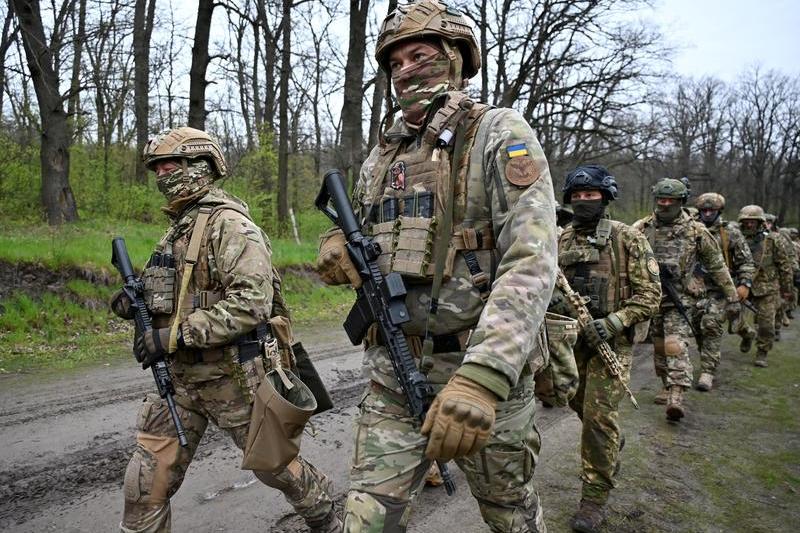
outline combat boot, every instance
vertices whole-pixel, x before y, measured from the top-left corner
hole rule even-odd
[[[754,363],[755,366],[758,367],[764,368],[768,366],[767,359],[766,361],[767,356],[766,352],[759,351],[756,356]]]
[[[740,347],[740,351],[743,353],[747,353],[751,350],[753,341],[753,338],[749,336],[745,336],[741,338]]]
[[[660,391],[656,395],[654,399],[654,403],[660,405],[666,405],[669,395],[669,389],[665,384]]]
[[[793,310],[787,310],[785,314],[785,317],[790,320],[792,320],[794,319],[794,315]],[[784,324],[787,326],[789,325],[788,321]]]
[[[790,326],[790,322],[788,314],[788,312],[783,316],[782,321],[782,325],[783,327],[787,327]]]
[[[674,421],[678,421],[685,416],[685,410],[682,404],[684,387],[677,385],[672,385],[669,390],[669,397],[667,402],[666,415],[669,420]]]
[[[306,519],[306,523],[311,533],[343,533],[343,523],[336,513],[335,508],[332,507],[330,511],[323,517],[319,519]]]
[[[774,334],[774,341],[776,342],[780,342],[781,338],[780,330],[776,330]]]
[[[712,390],[714,376],[711,374],[706,372],[702,372],[696,386],[697,390],[705,392]]]
[[[604,506],[581,498],[579,510],[573,516],[569,524],[573,530],[584,533],[595,533],[599,531],[601,526],[605,519]]]

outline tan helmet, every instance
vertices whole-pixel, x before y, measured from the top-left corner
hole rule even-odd
[[[766,222],[765,214],[763,208],[757,205],[748,205],[743,207],[742,207],[739,213],[738,218],[740,222],[744,220],[751,219],[759,220],[762,222]]]
[[[375,55],[376,59],[385,72],[389,73],[388,58],[391,47],[402,41],[415,38],[439,38],[450,44],[457,45],[463,57],[463,76],[465,80],[473,77],[479,72],[481,65],[479,46],[467,18],[459,11],[435,0],[421,0],[411,4],[398,6],[384,21],[377,41]]]
[[[220,147],[216,140],[207,133],[201,130],[189,127],[182,127],[164,130],[151,138],[145,147],[142,155],[145,166],[152,171],[154,163],[160,160],[171,159],[206,159],[220,178],[227,176],[227,166]]]
[[[774,223],[777,219],[777,216],[773,214],[769,213],[765,213],[764,216],[766,221]]]
[[[699,210],[708,209],[720,211],[723,211],[725,206],[725,199],[721,194],[713,192],[708,192],[700,195],[696,200],[695,205]]]

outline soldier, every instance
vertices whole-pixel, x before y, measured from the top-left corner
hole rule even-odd
[[[345,531],[405,531],[410,512],[409,504],[419,490],[431,460],[456,460],[491,532],[545,531],[542,510],[532,479],[541,443],[534,422],[533,370],[526,360],[534,348],[553,289],[557,265],[555,203],[549,170],[543,151],[528,123],[511,108],[492,109],[472,101],[461,89],[480,69],[480,53],[468,20],[459,11],[433,0],[398,6],[385,20],[377,41],[376,60],[391,80],[403,117],[386,130],[363,166],[354,194],[354,206],[366,233],[382,245],[382,271],[400,273],[405,281],[410,319],[403,326],[410,348],[437,392],[422,428],[411,418],[382,341],[373,325],[366,344],[363,369],[370,382],[357,418],[356,442],[345,511]],[[330,284],[362,283],[343,246],[344,238],[340,231],[331,231],[321,237],[318,268]],[[431,301],[439,302],[433,315]]]
[[[777,220],[777,216],[773,214],[765,213],[767,224],[767,229],[778,237],[778,242],[782,246],[789,257],[792,264],[793,273],[799,271],[798,258],[795,248],[789,236],[783,229],[778,227]],[[775,340],[779,342],[781,326],[788,327],[790,324],[789,320],[793,307],[793,301],[781,300],[779,307],[776,311],[775,326]]]
[[[659,313],[653,317],[650,331],[654,346],[654,358],[656,373],[663,381],[664,388],[656,398],[656,403],[666,403],[667,418],[678,422],[685,414],[683,392],[692,385],[692,366],[688,351],[688,339],[693,335],[690,322],[697,311],[696,302],[705,296],[705,288],[693,275],[694,265],[699,263],[709,274],[710,278],[727,301],[726,316],[732,317],[738,314],[738,295],[719,248],[713,237],[701,222],[693,220],[682,208],[688,197],[688,190],[681,181],[667,178],[656,183],[652,189],[656,204],[653,214],[636,222],[633,227],[644,233],[652,247],[660,268],[662,285],[670,282],[677,291],[679,302],[684,308],[687,316],[682,316],[679,306],[668,297],[668,291],[664,289]]]
[[[253,402],[253,390],[243,371],[240,348],[261,338],[271,314],[283,310],[278,278],[274,277],[269,239],[251,219],[246,204],[212,185],[214,181],[227,175],[227,167],[218,143],[204,131],[184,127],[162,132],[150,140],[142,154],[146,167],[155,172],[158,188],[168,200],[164,210],[172,222],[143,273],[146,303],[153,316],[154,328],[136,337],[134,351],[145,366],[165,354],[175,383],[175,401],[189,444],[180,448],[167,406],[156,394],[148,394],[138,415],[136,445],[124,478],[125,509],[121,527],[122,532],[169,532],[171,519],[170,499],[180,486],[209,421],[223,429],[241,450],[247,442]],[[315,532],[341,531],[341,522],[334,513],[328,478],[299,456],[277,471],[253,471],[260,481],[283,492],[287,500]],[[112,300],[112,308],[122,318],[133,318],[129,299],[120,292]],[[178,293],[183,276],[191,275],[183,294]],[[195,232],[201,232],[202,240],[190,240]],[[195,266],[184,271],[186,262]],[[198,242],[199,249],[188,244]],[[188,259],[196,256],[196,264]]]
[[[625,395],[624,386],[609,371],[595,347],[602,340],[608,341],[615,351],[623,369],[622,378],[627,385],[629,379],[634,325],[647,320],[658,310],[661,296],[658,265],[646,237],[625,224],[610,219],[605,211],[608,204],[617,198],[617,185],[614,177],[601,165],[583,165],[570,172],[563,188],[563,202],[572,206],[575,218],[564,230],[559,239],[559,264],[573,289],[591,299],[587,306],[595,320],[583,330],[574,351],[579,373],[579,389],[569,404],[582,421],[581,448],[583,485],[580,506],[571,523],[573,530],[591,533],[597,531],[604,519],[604,510],[610,491],[615,485],[614,476],[619,465],[620,435],[618,404]]]
[[[762,207],[755,205],[748,205],[740,210],[738,218],[742,232],[747,240],[757,269],[754,276],[750,299],[757,309],[756,318],[757,331],[750,327],[742,334],[740,350],[745,353],[750,351],[753,339],[756,338],[757,352],[754,364],[758,367],[767,367],[767,355],[773,346],[775,326],[776,310],[780,305],[781,298],[788,300],[792,297],[792,268],[791,261],[784,247],[780,244],[777,235],[767,230],[766,218]]]
[[[755,268],[749,248],[740,230],[723,219],[721,214],[725,206],[725,199],[721,194],[711,192],[702,194],[697,198],[696,205],[699,211],[699,217],[719,245],[726,265],[736,286],[736,291],[740,301],[747,299],[749,295]],[[696,388],[701,391],[710,391],[713,386],[713,379],[721,358],[720,349],[724,323],[723,310],[726,304],[725,296],[713,284],[713,279],[699,263],[695,269],[695,274],[699,276],[706,288],[706,298],[698,302],[695,325],[702,335],[699,344],[701,367],[701,373]],[[744,320],[736,320],[736,324],[744,324]]]

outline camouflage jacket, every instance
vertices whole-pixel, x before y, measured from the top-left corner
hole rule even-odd
[[[797,249],[796,251],[795,245],[790,236],[781,229],[777,232],[772,232],[779,236],[779,240],[786,252],[792,264],[792,270],[797,272],[800,268],[800,264],[798,260]]]
[[[712,226],[707,228],[720,246],[726,264],[736,285],[751,286],[756,268],[748,244],[739,228],[719,217]],[[703,268],[706,284],[713,283],[711,278]]]
[[[678,292],[690,298],[701,298],[705,296],[705,286],[693,273],[696,264],[701,265],[707,272],[714,285],[720,290],[728,301],[738,301],[733,282],[720,249],[715,239],[702,223],[694,220],[683,211],[671,224],[661,224],[653,214],[637,221],[633,226],[647,237],[660,267],[668,269]],[[662,305],[670,305],[665,293],[662,297]]]
[[[589,305],[593,316],[599,318],[614,311],[620,318],[626,328],[648,319],[659,310],[661,291],[658,266],[649,243],[643,235],[622,222],[610,221],[612,227],[606,244],[599,245],[595,229],[576,228],[571,224],[565,228],[559,239],[559,264],[573,289],[577,290],[582,296],[588,296],[592,299]],[[595,301],[606,301],[608,304],[593,305]]]
[[[455,334],[472,330],[459,373],[482,384],[502,397],[506,397],[510,387],[516,384],[534,347],[554,285],[557,253],[554,196],[548,165],[536,136],[522,117],[512,109],[493,109],[471,123],[467,136],[470,140],[458,164],[462,175],[455,188],[453,237],[448,252],[449,274],[442,283],[436,315],[428,322],[431,285],[430,279],[417,279],[404,275],[408,292],[406,301],[412,319],[404,325],[405,334],[412,336]],[[436,193],[450,179],[449,172],[437,164],[450,156],[436,152],[428,138],[432,120],[416,135],[400,120],[386,134],[388,143],[374,147],[364,164],[354,194],[354,206],[361,215],[365,234],[375,234],[377,226],[370,221],[370,214],[388,198],[428,191]],[[365,361],[367,377],[390,386],[394,383],[389,362],[373,360],[368,354]],[[483,297],[465,260],[466,251],[472,251],[481,269],[489,275],[491,292]],[[460,97],[459,93],[449,93],[448,98]]]
[[[782,245],[777,234],[768,232],[759,232],[751,237],[746,237],[749,246],[757,269],[751,290],[753,296],[759,297],[771,294],[780,293],[786,294],[792,292],[792,268],[791,259],[787,252],[786,247]]]
[[[170,248],[175,259],[176,275],[174,287],[174,299],[176,306],[184,270],[186,253],[200,207],[216,208],[207,224],[197,260],[188,288],[183,309],[173,311],[166,321],[180,320],[184,340],[187,348],[204,349],[228,345],[238,337],[252,330],[259,323],[269,319],[273,301],[273,276],[270,241],[257,225],[246,215],[247,205],[218,188],[211,188],[208,193],[177,218],[172,220],[172,224],[158,245],[157,252]],[[218,209],[225,204],[233,208]]]

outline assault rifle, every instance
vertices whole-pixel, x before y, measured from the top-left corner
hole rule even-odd
[[[673,304],[678,312],[683,317],[690,328],[695,339],[699,339],[700,335],[691,320],[685,307],[681,301],[677,290],[674,284],[674,278],[671,270],[664,264],[658,262],[662,291]]]
[[[142,281],[135,276],[124,239],[116,236],[112,241],[112,263],[120,273],[124,282],[122,289],[130,300],[135,311],[134,319],[137,335],[152,329],[152,320],[144,302],[143,295],[144,289]],[[155,380],[159,396],[166,401],[172,419],[177,433],[179,442],[183,448],[189,445],[180,419],[177,412],[173,396],[175,392],[174,386],[169,370],[163,357],[153,362],[150,366]]]
[[[580,294],[571,288],[563,272],[558,270],[556,281],[556,285],[564,294],[576,315],[577,321],[581,329],[592,322],[593,318],[584,301]],[[629,387],[624,381],[622,375],[622,367],[615,353],[607,341],[601,341],[596,348],[608,370],[611,375],[618,379],[636,409],[640,409],[638,403]]]
[[[344,328],[353,345],[361,344],[371,324],[376,323],[381,338],[386,348],[396,377],[402,389],[412,416],[423,422],[429,407],[432,389],[426,378],[417,367],[401,327],[410,317],[405,301],[406,291],[401,275],[397,272],[383,276],[376,261],[381,252],[380,246],[369,237],[362,235],[346,191],[343,177],[339,170],[330,170],[324,175],[322,187],[315,201],[316,207],[332,220],[345,233],[347,251],[363,282],[362,286],[357,289],[357,298],[344,323]],[[455,493],[455,484],[446,464],[436,461],[448,495]]]

